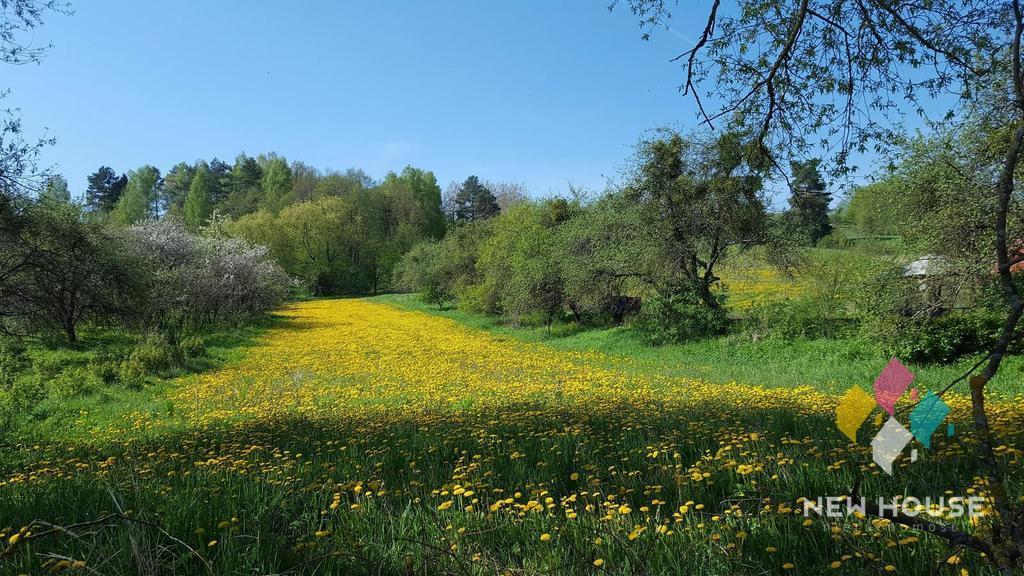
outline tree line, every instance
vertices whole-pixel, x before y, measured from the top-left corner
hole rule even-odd
[[[745,248],[771,243],[781,264],[787,243],[798,245],[811,243],[828,233],[829,194],[815,161],[793,163],[795,190],[790,208],[779,215],[771,212],[766,201],[764,173],[742,134],[731,132],[720,135],[664,133],[640,143],[627,184],[594,198],[580,196],[520,202],[493,219],[465,217],[455,222],[445,238],[416,245],[404,258],[398,273],[399,286],[421,292],[425,299],[442,307],[455,300],[463,308],[500,316],[514,322],[538,322],[548,325],[567,313],[580,324],[621,321],[625,311],[638,308],[640,294],[659,331],[673,339],[720,333],[727,325],[716,273],[721,264]],[[459,214],[475,214],[473,202],[462,202]]]

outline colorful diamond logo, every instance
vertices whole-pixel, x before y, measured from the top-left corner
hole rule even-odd
[[[845,393],[838,406],[836,414],[836,422],[838,429],[853,442],[856,442],[856,435],[857,431],[875,407],[875,401],[868,393],[858,386],[854,386]]]
[[[873,461],[890,475],[892,475],[892,465],[912,438],[914,436],[894,418],[890,418],[871,442],[873,450]]]
[[[930,443],[931,436],[950,412],[950,407],[938,396],[934,392],[929,391],[910,414],[910,425],[913,436],[927,448],[931,448]]]
[[[892,417],[895,405],[914,379],[914,375],[896,358],[892,358],[886,367],[877,378],[874,384],[875,401]]]

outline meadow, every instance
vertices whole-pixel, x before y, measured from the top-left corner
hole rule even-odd
[[[892,478],[871,463],[869,440],[881,422],[879,409],[860,430],[859,443],[851,444],[834,427],[836,396],[854,382],[866,388],[887,360],[872,349],[837,360],[813,343],[789,344],[796,366],[786,371],[785,351],[738,346],[694,364],[706,348],[642,347],[620,328],[575,334],[503,327],[461,312],[433,312],[409,296],[370,299],[316,300],[290,305],[247,346],[224,355],[222,365],[149,387],[64,402],[18,431],[0,459],[0,573],[189,574],[795,574],[988,574],[983,560],[928,536],[869,518],[823,519],[803,516],[803,499],[846,494],[859,478],[865,495],[982,496],[963,396],[950,396],[955,435],[937,435],[915,464],[901,458]],[[1013,498],[1022,498],[1021,431],[1024,421],[1018,364],[1012,364],[992,384],[1001,397],[992,410],[993,425],[1005,443],[997,448]],[[958,367],[915,368],[922,389],[938,387]],[[984,520],[950,520],[978,534],[986,530]],[[825,368],[801,378],[815,357]],[[766,354],[762,365],[749,362],[754,353]]]

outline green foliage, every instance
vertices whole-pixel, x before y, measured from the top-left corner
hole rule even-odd
[[[184,221],[187,228],[192,231],[198,230],[206,223],[212,212],[212,204],[211,197],[212,193],[211,176],[209,167],[205,162],[201,162],[196,166],[194,176],[189,186],[188,193],[184,203]]]
[[[316,295],[376,292],[389,287],[396,276],[395,269],[404,254],[421,240],[441,237],[443,233],[443,218],[440,207],[440,190],[432,173],[408,167],[400,174],[390,173],[378,187],[366,188],[364,179],[355,174],[344,177],[338,176],[313,193],[315,199],[285,206],[276,214],[268,210],[245,215],[229,226],[230,230],[251,242],[267,246],[275,260],[290,274],[301,279],[308,291]]]
[[[284,158],[274,156],[265,159],[261,166],[262,170],[261,184],[262,196],[260,203],[260,208],[276,213],[289,204],[292,200],[292,171]]]
[[[101,166],[97,171],[88,176],[88,184],[85,201],[89,210],[96,212],[111,212],[117,205],[128,183],[127,175],[118,176],[114,170],[107,166]]]
[[[492,191],[482,184],[476,176],[469,176],[459,188],[454,197],[454,221],[458,223],[466,223],[483,220],[497,215],[501,212],[496,198]]]
[[[866,332],[876,339],[892,354],[908,361],[924,363],[951,363],[962,357],[988,351],[994,344],[999,335],[1004,318],[999,313],[986,310],[955,312],[936,317],[905,317],[894,315],[875,319],[866,325]]]
[[[263,170],[256,159],[243,153],[238,156],[227,177],[226,189],[228,194],[220,206],[223,211],[236,218],[254,212],[258,209],[262,195],[262,187]]]
[[[784,215],[785,226],[789,233],[793,234],[812,245],[830,232],[829,207],[831,197],[826,188],[826,184],[819,170],[820,158],[804,161],[791,161],[792,178],[790,182],[791,194],[789,201],[790,208]]]
[[[0,336],[0,388],[7,389],[13,385],[15,377],[25,368],[27,361],[25,354],[26,349],[24,343],[19,339]]]
[[[454,277],[448,273],[452,267],[446,265],[448,261],[443,251],[443,246],[440,242],[427,240],[416,245],[404,255],[397,269],[396,286],[404,290],[419,292],[423,301],[433,304],[443,309],[446,303],[454,298],[453,283]]]
[[[146,382],[147,377],[151,375],[164,376],[171,376],[181,369],[185,355],[180,348],[168,342],[161,334],[148,334],[143,337],[119,367],[118,380],[127,387],[138,389]]]
[[[160,173],[158,169],[147,165],[129,173],[127,184],[112,213],[113,220],[119,224],[127,226],[152,217],[155,213],[154,209],[158,198],[158,188],[160,181]]]
[[[888,178],[867,185],[855,187],[850,196],[837,212],[837,221],[851,223],[862,235],[900,235],[913,223],[908,220],[913,217],[915,211],[907,200],[899,182],[893,178]]]
[[[682,288],[665,295],[660,294],[644,301],[642,309],[633,326],[643,338],[654,344],[680,343],[722,334],[728,329],[729,320],[721,306],[709,307],[701,296],[693,290]]]
[[[40,202],[46,203],[67,204],[71,202],[71,195],[68,186],[67,180],[61,175],[53,175],[47,179],[42,191],[39,196]]]
[[[538,321],[549,326],[564,308],[564,280],[557,250],[556,227],[569,217],[572,210],[564,200],[558,199],[546,202],[514,204],[505,214],[494,220],[493,233],[482,246],[478,267],[482,275],[482,283],[486,288],[486,301],[492,312],[499,312],[514,323],[529,323]]]
[[[186,200],[199,163],[195,167],[185,162],[180,162],[172,167],[166,174],[161,191],[160,203],[166,214],[182,217]]]

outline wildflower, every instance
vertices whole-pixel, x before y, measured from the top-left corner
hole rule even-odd
[[[600,567],[604,565],[604,561],[602,558],[598,558],[593,561],[593,565],[596,567]]]
[[[547,542],[551,540],[551,535],[548,533],[544,533],[540,535],[539,539],[543,542]]]

